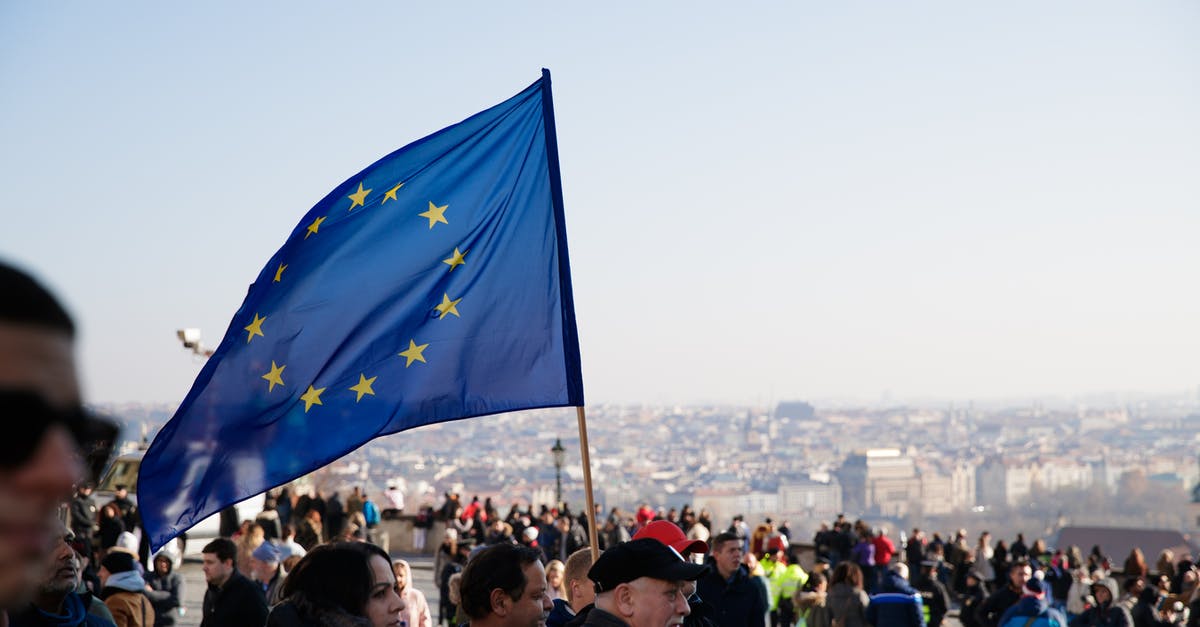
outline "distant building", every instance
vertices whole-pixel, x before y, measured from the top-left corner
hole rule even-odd
[[[693,507],[697,510],[706,509],[710,511],[714,525],[714,530],[727,528],[736,514],[744,514],[749,522],[753,522],[768,516],[777,516],[779,512],[779,501],[776,493],[702,489],[695,492],[691,501]]]
[[[849,455],[837,474],[841,484],[845,508],[851,512],[861,512],[868,515],[890,517],[900,517],[908,515],[913,505],[921,501],[921,480],[917,474],[914,460],[895,449],[871,449]]]
[[[977,500],[980,505],[989,506],[1016,506],[1026,501],[1032,492],[1033,484],[1033,469],[1028,465],[1016,461],[994,456],[989,458],[976,469],[977,489]]]
[[[778,489],[778,505],[780,517],[791,520],[828,521],[843,511],[842,491],[839,483],[835,480],[825,483],[810,480],[782,483]]]
[[[812,420],[815,416],[815,409],[811,404],[801,401],[783,401],[778,404],[775,413],[775,418],[789,418],[795,420]]]

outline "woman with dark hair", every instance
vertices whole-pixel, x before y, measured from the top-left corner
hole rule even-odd
[[[833,572],[826,601],[831,621],[843,627],[869,627],[865,615],[870,599],[863,588],[863,571],[855,562],[847,560],[840,562]]]
[[[303,558],[285,580],[283,591],[285,601],[273,609],[267,621],[267,627],[399,627],[405,604],[396,591],[396,579],[386,552],[373,544],[358,542],[343,542],[317,546]]]

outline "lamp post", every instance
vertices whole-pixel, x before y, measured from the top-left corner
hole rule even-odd
[[[562,501],[562,491],[561,474],[565,459],[565,451],[560,438],[556,438],[554,446],[550,449],[552,454],[556,470],[556,507],[561,507]]]

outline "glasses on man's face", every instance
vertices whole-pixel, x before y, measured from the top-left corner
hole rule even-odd
[[[0,441],[0,470],[13,470],[29,463],[48,432],[54,425],[62,426],[70,433],[78,448],[88,474],[86,481],[98,481],[110,459],[120,431],[115,423],[95,416],[78,406],[63,410],[51,407],[40,395],[28,390],[0,389],[0,417],[6,426],[5,435]]]

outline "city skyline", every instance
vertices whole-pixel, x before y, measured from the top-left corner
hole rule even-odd
[[[363,5],[355,16],[321,4],[166,6],[141,1],[118,6],[13,4],[0,9],[0,133],[5,228],[0,229],[0,258],[28,267],[59,292],[79,321],[81,370],[88,400],[179,403],[201,367],[180,348],[174,330],[198,326],[211,346],[219,341],[248,285],[303,213],[340,181],[380,156],[517,92],[547,67],[552,70],[585,390],[590,406],[611,402],[771,404],[796,397],[829,404],[1033,400],[1067,404],[1169,397],[1192,403],[1199,397],[1200,295],[1194,289],[1200,210],[1200,83],[1200,8],[1191,3],[1011,3],[999,8],[943,2],[915,8],[863,2],[831,6],[698,3],[619,8]]]

